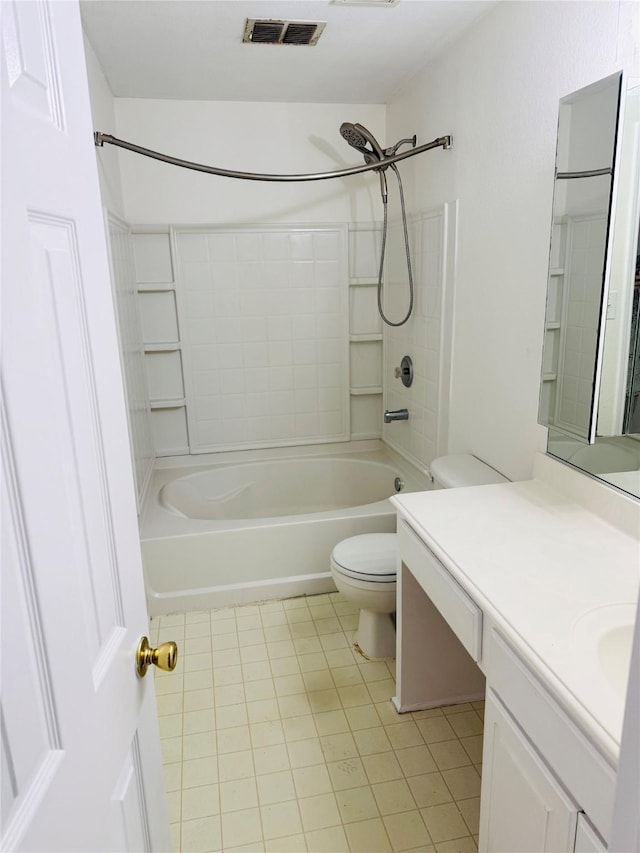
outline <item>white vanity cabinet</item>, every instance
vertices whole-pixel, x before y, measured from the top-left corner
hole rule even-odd
[[[482,781],[479,850],[494,853],[524,853],[528,851],[556,853],[560,851],[573,851],[579,808],[560,784],[542,758],[493,691],[488,688],[486,697]]]
[[[421,536],[401,513],[398,526],[400,558],[398,580],[396,709],[401,712],[460,702],[485,696],[486,677],[486,703],[480,819],[479,850],[488,853],[590,853],[607,849],[600,837],[608,834],[615,792],[615,767],[592,742],[583,721],[573,719],[570,706],[563,706],[554,692],[557,686],[543,664],[524,646],[512,624],[504,620],[465,572],[466,566],[450,564],[446,551],[437,540]]]

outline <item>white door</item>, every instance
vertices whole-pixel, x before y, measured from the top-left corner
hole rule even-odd
[[[20,851],[162,850],[169,844],[152,676],[138,679],[134,664],[135,648],[147,625],[126,419],[92,133],[79,11],[76,0],[2,0],[2,445],[2,791],[2,850]]]

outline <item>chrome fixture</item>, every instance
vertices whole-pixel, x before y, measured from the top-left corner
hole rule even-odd
[[[361,124],[345,122],[340,127],[340,133],[348,144],[360,151],[363,155],[367,163],[378,162],[384,158],[384,154],[379,144],[371,132]],[[371,145],[370,149],[367,149],[367,144]]]
[[[397,177],[401,205],[409,290],[409,304],[404,318],[397,322],[389,320],[385,314],[382,304],[382,284],[388,225],[387,207],[388,195],[385,171],[389,166],[384,164],[386,159],[394,156],[401,145],[410,145],[415,148],[417,140],[416,136],[398,141],[395,145],[383,150],[371,132],[361,124],[345,122],[340,127],[340,133],[348,144],[360,152],[368,165],[374,164],[379,167],[375,170],[379,172],[381,194],[383,205],[383,221],[382,242],[378,277],[377,294],[378,310],[381,318],[387,325],[396,327],[404,325],[411,316],[414,300],[414,289],[403,188],[400,174],[394,162],[389,164]],[[448,148],[451,143],[449,138]]]
[[[416,136],[400,140],[395,145],[383,150],[369,131],[360,124],[342,123],[341,132],[346,141],[366,158],[364,165],[326,172],[291,174],[253,173],[206,165],[170,156],[118,138],[110,134],[98,131],[93,134],[95,147],[103,147],[105,143],[163,162],[191,170],[224,177],[247,180],[270,182],[296,182],[325,180],[358,174],[373,170],[379,172],[384,211],[383,234],[378,282],[378,309],[383,321],[389,326],[400,326],[407,322],[413,310],[413,283],[403,189],[399,172],[395,164],[400,161],[438,147],[448,150],[452,147],[452,137],[447,135],[418,146]],[[401,321],[393,322],[385,317],[382,307],[382,279],[387,233],[387,185],[384,173],[390,166],[397,176],[402,212],[410,294],[408,311]],[[410,150],[396,153],[401,145],[411,145]]]
[[[105,143],[172,165],[222,177],[267,182],[293,182],[316,181],[340,178],[386,167],[413,156],[438,147],[448,150],[452,147],[452,137],[447,135],[393,156],[385,155],[383,161],[326,172],[287,174],[252,173],[201,164],[168,155],[137,145],[104,132],[97,131],[93,133],[95,147],[103,147]]]
[[[404,481],[399,477],[397,476],[394,481],[394,487],[396,492],[400,492],[404,489],[405,485]]]
[[[384,415],[384,423],[391,423],[392,421],[407,420],[409,419],[409,413],[407,409],[401,409],[397,410],[385,410]]]
[[[410,356],[406,355],[401,360],[400,367],[396,367],[394,370],[394,374],[395,378],[400,378],[405,387],[410,387],[413,381],[414,372],[413,369],[413,364]]]

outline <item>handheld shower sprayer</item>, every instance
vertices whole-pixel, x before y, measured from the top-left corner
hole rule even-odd
[[[340,133],[350,146],[356,149],[363,156],[366,163],[372,165],[388,156],[382,149],[373,135],[365,126],[355,123],[344,122],[340,127]],[[377,171],[380,179],[380,189],[383,202],[386,203],[387,197],[387,183],[384,171],[387,167],[383,167]]]
[[[373,170],[379,175],[383,209],[383,220],[382,243],[379,270],[377,294],[379,314],[383,321],[389,326],[402,326],[410,317],[413,309],[414,291],[404,197],[400,174],[395,163],[390,163]],[[382,283],[388,225],[387,208],[388,195],[385,171],[390,166],[397,177],[400,196],[409,284],[409,306],[405,316],[400,322],[392,322],[386,317],[382,305]],[[344,139],[364,157],[366,164],[371,165],[394,156],[402,145],[410,145],[415,148],[417,141],[417,136],[401,139],[395,145],[383,150],[371,132],[361,124],[346,122],[340,126],[340,133]]]
[[[371,132],[361,124],[345,122],[340,127],[340,133],[347,142],[364,156],[365,160],[369,165],[385,158],[385,153]],[[367,144],[371,147],[367,148]]]

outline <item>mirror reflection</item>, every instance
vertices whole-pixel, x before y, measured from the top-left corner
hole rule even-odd
[[[539,421],[549,427],[548,452],[597,477],[640,497],[640,345],[638,256],[639,250],[639,163],[640,89],[631,90],[622,96],[622,77],[619,73],[568,96],[560,101],[552,230]]]
[[[623,417],[623,433],[640,434],[640,228],[638,234],[638,241],[635,260],[634,279],[631,312],[629,356],[627,379],[625,390],[625,403]]]
[[[613,76],[566,97],[560,101],[546,318],[540,415],[540,422],[553,426],[578,439],[591,442],[595,439],[596,411],[601,363],[601,337],[603,332],[610,230],[610,214],[618,123],[621,74]]]

